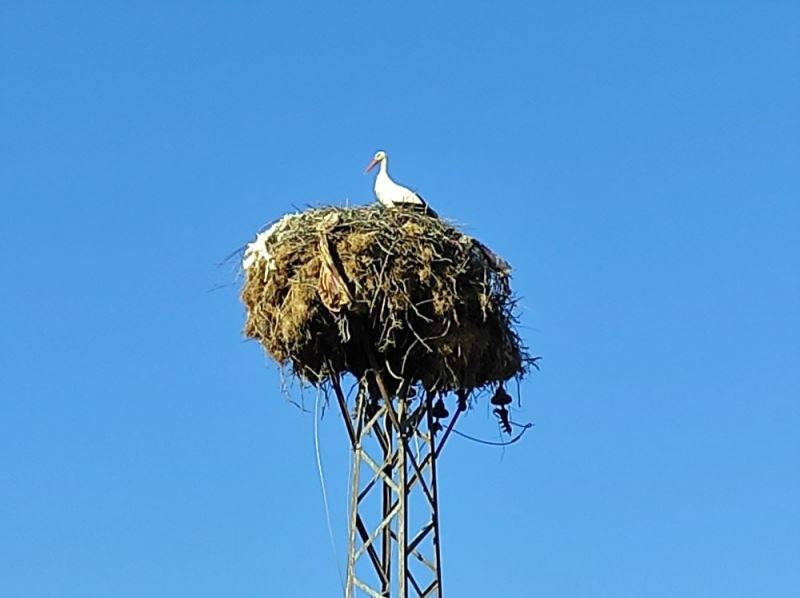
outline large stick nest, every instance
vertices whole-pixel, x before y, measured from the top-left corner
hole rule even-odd
[[[313,209],[283,217],[247,247],[244,263],[247,278],[241,295],[247,309],[245,336],[258,340],[279,365],[290,364],[296,374],[316,385],[346,372],[362,381],[369,370],[378,368],[395,389],[402,378],[410,386],[420,385],[431,392],[471,391],[524,375],[530,360],[513,326],[515,304],[508,284],[509,266],[480,243],[435,217],[410,211],[368,207]]]

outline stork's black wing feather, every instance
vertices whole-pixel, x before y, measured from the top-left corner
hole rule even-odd
[[[439,218],[438,213],[430,207],[428,203],[422,196],[415,192],[416,197],[421,201],[422,205],[420,206],[413,206],[418,210],[431,217],[435,218]]]

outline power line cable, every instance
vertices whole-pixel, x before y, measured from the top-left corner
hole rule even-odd
[[[331,518],[324,474],[321,456],[319,437],[319,407],[320,393],[318,392],[315,399],[314,418],[314,440],[316,455],[316,459],[323,502],[330,543],[337,571],[343,591],[345,591],[345,584],[338,555],[338,551],[334,536]]]
[[[523,429],[514,437],[508,441],[503,441],[499,442],[495,441],[490,441],[477,438],[464,433],[454,428],[452,432],[466,439],[479,444],[490,446],[504,447],[515,443],[520,440],[527,431],[535,425],[531,423],[523,425],[513,424]]]

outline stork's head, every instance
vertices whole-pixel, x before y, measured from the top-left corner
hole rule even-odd
[[[387,159],[387,155],[385,151],[380,150],[375,153],[372,160],[365,169],[365,173],[371,170],[373,167]]]

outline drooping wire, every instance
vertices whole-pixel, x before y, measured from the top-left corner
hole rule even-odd
[[[320,394],[318,391],[315,398],[314,419],[314,440],[318,472],[326,520],[332,552],[336,566],[337,573],[339,577],[343,592],[345,591],[345,583],[340,564],[337,546],[335,541],[332,523],[322,462],[319,438],[319,406]]]
[[[535,424],[529,423],[523,425],[517,424],[513,424],[523,429],[518,434],[508,441],[490,441],[477,438],[464,433],[454,428],[452,432],[466,439],[479,444],[490,446],[505,447],[513,444],[520,440],[525,433],[531,428],[534,427]]]

